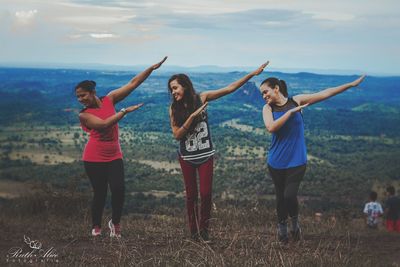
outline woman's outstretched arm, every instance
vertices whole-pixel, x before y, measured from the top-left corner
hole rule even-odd
[[[311,94],[302,94],[294,96],[293,99],[300,105],[306,104],[310,104],[310,105],[315,103],[320,102],[340,93],[341,93],[353,87],[357,86],[364,80],[365,76],[366,75],[362,75],[362,76],[355,80],[355,81],[341,85],[336,87],[328,88],[319,92]]]
[[[269,64],[269,60],[267,62],[263,64],[256,70],[250,73],[238,80],[223,88],[215,90],[206,91],[201,93],[200,96],[203,103],[206,102],[214,100],[231,93],[238,89],[239,88],[249,80],[253,77],[258,75],[263,72],[264,68]]]
[[[125,98],[126,97],[144,81],[145,81],[152,72],[153,71],[159,68],[164,62],[167,58],[168,57],[163,57],[165,58],[161,61],[151,66],[145,70],[134,77],[130,82],[119,88],[112,91],[107,95],[111,100],[114,104],[114,105]]]

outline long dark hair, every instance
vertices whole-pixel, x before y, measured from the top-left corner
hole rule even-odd
[[[284,80],[278,80],[280,79],[273,77],[269,77],[271,78],[268,78],[261,83],[261,87],[263,84],[267,84],[270,88],[275,88],[273,87],[277,86],[279,87],[279,91],[286,97],[288,97],[287,85],[286,84]]]
[[[198,94],[197,94],[189,77],[185,74],[176,74],[171,76],[168,82],[168,90],[171,96],[172,102],[171,106],[172,116],[173,121],[175,125],[181,127],[190,115],[201,105],[201,101]],[[184,93],[183,97],[180,101],[176,101],[172,94],[172,89],[170,83],[175,80],[184,88]],[[197,123],[197,117],[192,124],[189,130],[192,131]]]

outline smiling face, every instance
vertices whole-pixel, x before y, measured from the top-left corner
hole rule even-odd
[[[266,103],[270,105],[277,102],[276,101],[279,99],[279,88],[280,87],[276,86],[273,88],[272,88],[266,83],[265,83],[260,87],[260,91],[264,100],[266,101]]]
[[[86,107],[92,106],[95,101],[96,101],[95,97],[96,93],[95,90],[90,91],[82,89],[83,88],[77,88],[75,91],[77,99],[80,103]]]
[[[169,83],[169,85],[171,93],[175,100],[176,101],[180,101],[183,99],[185,92],[185,91],[184,87],[180,84],[179,83],[177,79],[173,80]]]

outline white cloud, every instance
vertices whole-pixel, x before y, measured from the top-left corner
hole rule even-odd
[[[22,11],[17,11],[15,12],[15,16],[18,22],[24,24],[29,24],[34,18],[38,12],[35,8],[34,10]]]
[[[118,37],[118,36],[111,33],[90,33],[89,36],[96,39],[103,39],[110,38],[114,38]]]
[[[80,16],[67,16],[57,19],[61,22],[62,22],[81,25],[105,25],[116,24],[126,22],[128,22],[136,17],[137,16],[133,14],[131,15],[122,16],[116,15],[102,15]]]
[[[157,4],[152,2],[141,3],[143,2],[138,3],[122,1],[121,1],[117,3],[121,6],[131,7],[140,8],[151,8],[157,6]]]
[[[283,24],[283,22],[281,21],[267,21],[263,22],[260,22],[260,25],[271,26],[278,26]]]
[[[104,6],[100,4],[93,5],[89,4],[76,3],[66,2],[60,2],[62,3],[57,3],[57,5],[67,8],[71,8],[75,10],[92,10],[93,12],[102,11],[108,12],[123,11],[128,11],[132,9],[121,7],[119,7],[118,2],[115,2],[115,6]]]
[[[91,32],[93,33],[83,33],[69,34],[68,37],[69,39],[76,40],[86,38],[100,39],[104,39],[119,38],[120,36],[116,34],[112,33],[95,33]]]
[[[349,21],[354,20],[356,16],[352,14],[340,13],[324,12],[320,12],[318,13],[309,13],[311,14],[313,19],[326,20],[342,22],[345,22]]]
[[[70,39],[78,39],[83,37],[83,35],[81,34],[72,34],[68,36]]]

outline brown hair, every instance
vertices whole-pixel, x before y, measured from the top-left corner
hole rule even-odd
[[[172,118],[174,122],[178,127],[182,126],[189,116],[201,105],[201,101],[199,96],[196,92],[190,79],[186,74],[176,74],[171,76],[168,82],[168,90],[171,96],[172,101],[171,108],[172,114]],[[175,80],[182,86],[184,90],[184,94],[182,100],[176,101],[172,94],[172,89],[170,83]],[[189,130],[192,131],[197,123],[197,118],[192,124]]]
[[[286,82],[283,80],[278,80],[280,79],[273,77],[269,77],[271,78],[268,78],[261,83],[261,87],[263,84],[267,84],[269,87],[274,88],[275,86],[279,86],[279,91],[286,97],[288,97],[288,94]]]

